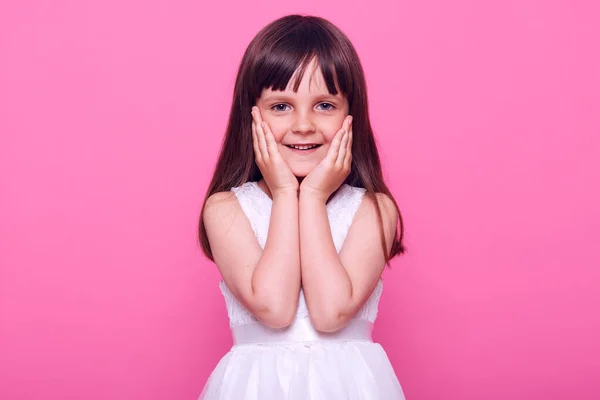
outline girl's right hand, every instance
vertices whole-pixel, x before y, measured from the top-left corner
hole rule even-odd
[[[283,192],[290,191],[296,193],[298,192],[299,184],[297,179],[279,152],[277,144],[268,124],[262,120],[258,107],[252,107],[252,114],[253,118],[252,127],[252,136],[256,162],[270,190],[273,197]]]

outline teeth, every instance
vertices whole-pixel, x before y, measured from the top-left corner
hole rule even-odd
[[[319,145],[305,146],[290,145],[290,147],[301,150],[305,150],[314,148],[318,146]]]

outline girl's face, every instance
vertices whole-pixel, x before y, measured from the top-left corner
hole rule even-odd
[[[285,91],[274,91],[270,89],[264,89],[256,104],[259,109],[263,120],[268,123],[278,145],[279,151],[296,177],[302,178],[308,175],[320,162],[324,158],[335,135],[342,126],[344,119],[348,114],[348,101],[338,90],[338,95],[330,95],[320,69],[316,68],[314,59],[307,68],[301,81],[297,92],[292,92],[293,79],[291,79]]]

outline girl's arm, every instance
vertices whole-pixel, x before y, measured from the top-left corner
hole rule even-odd
[[[298,231],[298,196],[296,191],[283,191],[274,193],[270,223],[264,251],[260,248],[250,224],[233,193],[221,192],[210,197],[205,208],[204,220],[214,259],[225,282],[236,298],[260,321],[266,325],[275,328],[285,327],[291,323],[296,312],[300,286],[299,248]]]
[[[381,245],[375,200],[370,196],[365,196],[358,210],[338,256],[333,241],[324,199],[300,191],[300,240],[302,284],[310,316],[316,329],[325,332],[335,331],[343,327],[349,320],[355,316],[370,296],[382,274],[386,261]],[[396,230],[397,211],[392,201],[385,194],[377,194],[376,198],[380,205],[386,243],[391,244]]]
[[[316,329],[328,332],[335,331],[343,327],[360,309],[372,293],[382,273],[387,258],[380,244],[380,234],[375,201],[379,202],[382,212],[383,229],[389,253],[396,229],[397,211],[391,199],[385,195],[365,196],[354,218],[339,255],[336,251],[331,232],[326,207],[326,201],[350,173],[352,154],[352,117],[347,115],[342,127],[333,140],[327,155],[322,161],[303,181],[300,188],[299,205],[301,264],[302,284],[310,316]]]
[[[263,122],[258,107],[253,107],[252,135],[255,160],[270,190],[273,201],[268,232],[264,250],[260,248],[249,222],[233,194],[221,193],[211,196],[204,213],[204,220],[214,259],[227,285],[237,299],[259,320],[266,325],[277,329],[290,324],[296,314],[300,288],[300,270],[298,200],[298,181],[279,153],[275,139],[267,123]]]

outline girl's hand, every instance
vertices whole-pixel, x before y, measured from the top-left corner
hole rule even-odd
[[[273,197],[282,192],[288,191],[292,191],[297,194],[299,186],[298,180],[282,157],[278,150],[278,146],[268,124],[262,120],[258,107],[253,107],[252,110],[253,121],[252,126],[252,134],[255,157],[256,162],[270,190]]]
[[[300,193],[307,192],[315,196],[324,201],[326,201],[333,192],[338,189],[350,173],[352,157],[352,116],[347,116],[344,121],[342,127],[336,134],[333,140],[326,156],[312,172],[304,178],[300,186]]]

